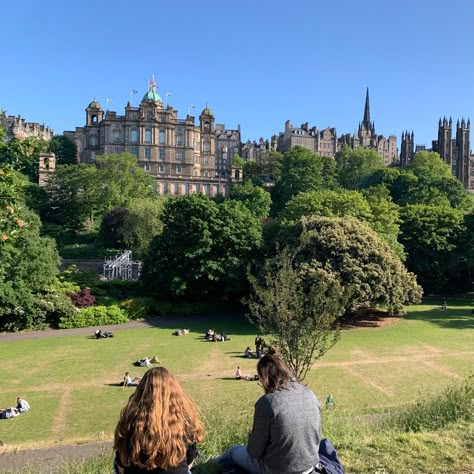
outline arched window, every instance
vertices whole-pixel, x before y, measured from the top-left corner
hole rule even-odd
[[[97,117],[96,115],[92,115],[91,117],[91,121],[93,124],[97,123]]]

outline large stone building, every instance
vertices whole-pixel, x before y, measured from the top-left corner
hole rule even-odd
[[[320,130],[316,127],[309,128],[308,123],[302,124],[301,127],[293,127],[289,119],[285,124],[285,130],[279,134],[277,141],[277,151],[285,152],[295,146],[301,146],[310,150],[314,153],[320,156],[334,157],[337,151],[341,150],[344,145],[348,146],[352,149],[356,149],[360,147],[375,149],[382,157],[386,166],[398,161],[397,137],[392,135],[387,139],[382,135],[376,135],[374,122],[370,118],[369,90],[367,88],[365,105],[363,119],[359,124],[358,131],[352,135],[347,133],[337,138],[336,128],[328,128]]]
[[[153,78],[149,83],[148,92],[144,95],[139,107],[134,107],[128,102],[123,116],[109,110],[104,111],[99,103],[94,99],[86,109],[86,125],[75,129],[74,138],[78,151],[78,161],[82,163],[93,163],[98,155],[128,152],[136,156],[139,165],[156,179],[158,192],[164,194],[185,195],[196,192],[212,196],[219,195],[228,195],[230,183],[236,175],[232,175],[231,157],[234,152],[240,150],[240,129],[227,132],[222,124],[216,127],[213,112],[206,106],[199,116],[199,124],[195,126],[195,117],[188,114],[183,120],[178,117],[178,111],[169,105],[165,107],[156,90],[156,85]],[[220,157],[219,168],[216,167],[216,156]],[[223,155],[225,146],[228,151]]]
[[[7,140],[16,139],[24,139],[30,137],[35,137],[42,140],[49,141],[54,137],[54,131],[48,126],[34,122],[28,122],[19,115],[17,116],[11,116],[5,117],[5,125],[7,132]]]
[[[446,164],[450,165],[452,175],[456,177],[467,189],[474,190],[474,156],[471,155],[470,144],[470,119],[465,122],[463,118],[461,122],[457,121],[455,138],[452,137],[453,125],[452,117],[448,120],[445,116],[444,119],[439,118],[438,129],[438,139],[433,141],[431,150],[438,153]],[[423,146],[419,145],[415,145],[413,132],[408,132],[402,133],[400,157],[400,166],[405,167],[409,165],[417,152],[427,149]]]
[[[450,166],[453,174],[465,187],[470,189],[474,188],[474,176],[471,176],[473,172],[471,164],[472,160],[470,153],[470,121],[468,118],[467,123],[462,118],[461,122],[457,121],[455,138],[452,137],[452,119],[447,120],[445,116],[443,120],[439,119],[438,128],[438,140],[433,141],[433,151],[438,152],[444,162]]]

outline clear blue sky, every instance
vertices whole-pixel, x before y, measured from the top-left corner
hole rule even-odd
[[[474,0],[300,0],[242,0],[238,1],[184,0],[174,2],[109,0],[23,0],[19,2],[2,2],[2,71],[0,75],[1,107],[11,115],[22,115],[26,120],[48,124],[58,133],[85,125],[85,108],[94,97],[106,108],[106,97],[111,99],[110,109],[122,115],[132,89],[136,89],[135,106],[146,91],[149,78],[154,73],[163,101],[166,90],[172,93],[169,102],[184,119],[190,103],[195,105],[193,112],[197,117],[207,102],[218,122],[234,129],[240,123],[243,141],[269,137],[283,130],[287,118],[296,126],[306,121],[321,128],[336,127],[338,135],[356,131],[363,114],[366,86],[370,89],[371,113],[378,134],[399,136],[404,129],[414,130],[416,143],[429,145],[436,136],[439,116],[452,116],[453,120],[469,117],[474,124]]]

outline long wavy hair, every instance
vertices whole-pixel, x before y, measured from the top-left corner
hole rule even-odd
[[[276,350],[272,347],[268,351],[259,361],[257,365],[257,372],[261,383],[264,389],[265,393],[272,393],[279,390],[288,388],[288,385],[292,382],[296,380],[293,373],[291,371],[279,357]]]
[[[141,469],[150,470],[158,468],[165,469],[178,466],[185,459],[188,446],[196,442],[202,441],[204,430],[194,403],[185,393],[175,378],[164,367],[156,367],[147,371],[126,405],[121,411],[120,419],[115,430],[114,441],[114,448],[123,466],[136,466]]]

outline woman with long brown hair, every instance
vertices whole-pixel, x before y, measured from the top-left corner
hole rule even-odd
[[[218,462],[238,466],[251,474],[307,474],[319,471],[319,447],[321,432],[321,423],[320,404],[315,394],[307,387],[298,383],[292,373],[272,348],[268,353],[261,358],[257,365],[258,376],[265,393],[255,404],[253,427],[246,446],[238,445],[232,447],[216,460]]]
[[[183,474],[188,473],[197,454],[196,444],[202,441],[204,430],[194,403],[185,393],[175,378],[164,367],[155,367],[145,373],[136,390],[130,397],[126,406],[122,409],[119,422],[115,430],[114,449],[116,454],[115,465],[115,473],[122,474],[150,473]]]

